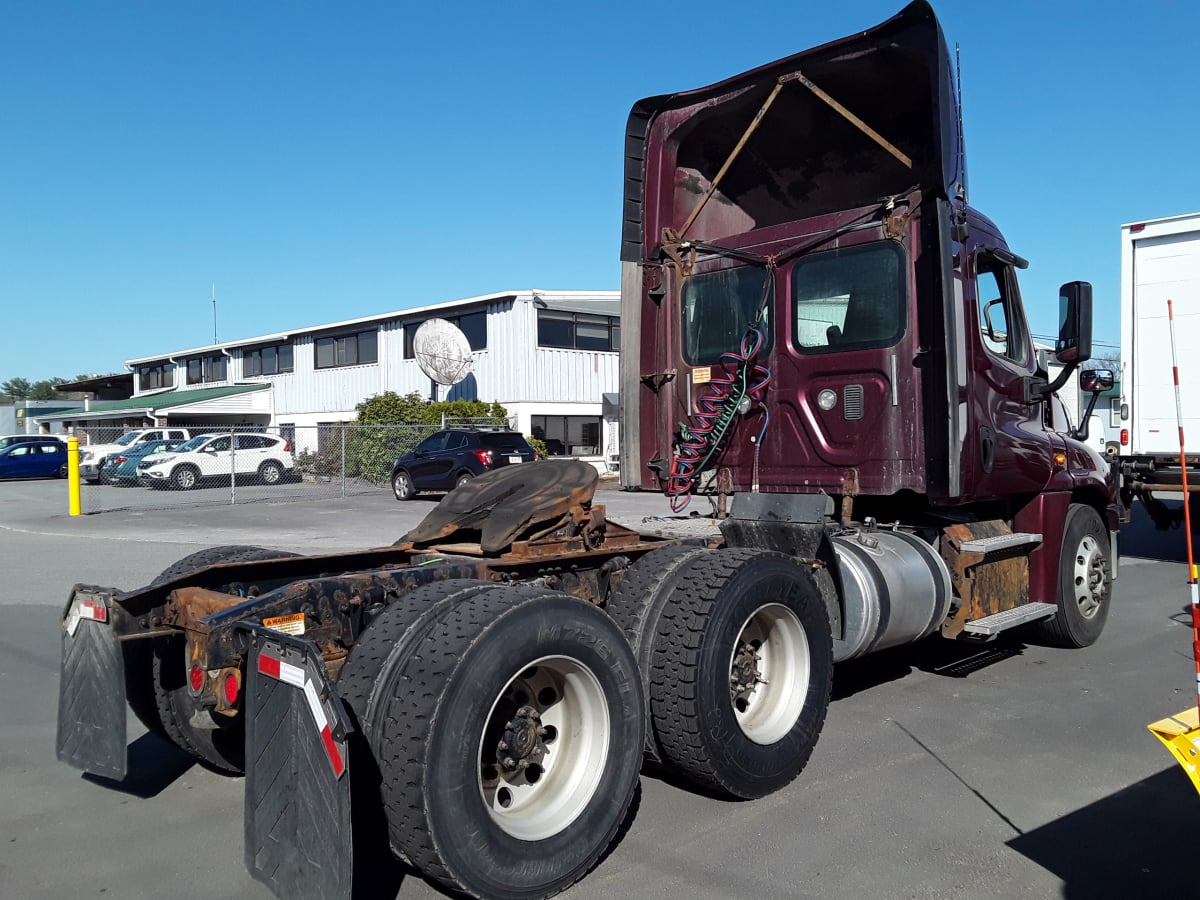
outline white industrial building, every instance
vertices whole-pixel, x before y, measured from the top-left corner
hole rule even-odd
[[[55,432],[100,425],[135,427],[148,424],[255,425],[294,429],[298,439],[313,426],[354,421],[360,401],[390,391],[403,395],[414,391],[426,398],[495,400],[505,406],[522,433],[542,437],[553,452],[609,460],[617,451],[617,403],[620,333],[618,292],[524,290],[498,293],[131,359],[125,364],[134,374],[134,396],[120,401],[96,401],[38,419],[44,429]],[[443,318],[457,325],[471,344],[472,372],[456,386],[437,388],[421,370],[413,350],[413,334],[429,318]]]

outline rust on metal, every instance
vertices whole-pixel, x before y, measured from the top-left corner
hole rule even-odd
[[[850,528],[853,520],[853,513],[854,499],[859,493],[858,468],[850,468],[843,473],[841,492],[841,510],[840,521],[843,528]]]
[[[194,629],[198,627],[200,620],[212,614],[235,606],[242,602],[244,598],[230,594],[197,587],[183,587],[174,592],[174,602],[167,605],[162,619],[163,623],[185,629]]]
[[[835,99],[799,72],[795,72],[793,77],[806,87],[816,96],[832,108],[867,136],[909,169],[913,169],[913,162],[910,158]]]
[[[722,467],[718,468],[715,481],[717,493],[717,507],[716,518],[723,519],[728,517],[729,498],[734,492],[733,470],[729,467]]]
[[[942,529],[941,554],[948,568],[954,593],[961,601],[955,614],[944,622],[941,629],[943,637],[956,638],[962,635],[965,623],[1029,603],[1029,568],[1027,548],[1017,547],[1006,551],[989,554],[979,551],[961,549],[963,543],[976,539],[1013,534],[1008,525],[1001,520],[956,524]]]

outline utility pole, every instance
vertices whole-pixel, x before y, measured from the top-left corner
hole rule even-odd
[[[217,321],[217,310],[215,294],[215,283],[212,284],[212,290],[213,327],[213,343],[215,346],[218,342]]]

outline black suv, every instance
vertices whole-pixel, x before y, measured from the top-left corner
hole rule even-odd
[[[519,432],[462,428],[439,431],[425,439],[412,451],[400,457],[393,466],[391,481],[396,498],[402,501],[411,499],[419,491],[448,491],[483,473],[504,465],[533,462],[538,455]]]

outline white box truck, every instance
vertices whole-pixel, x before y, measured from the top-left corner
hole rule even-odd
[[[1122,498],[1127,508],[1134,497],[1142,499],[1159,525],[1171,525],[1172,518],[1163,504],[1154,498],[1154,492],[1179,492],[1182,485],[1167,300],[1172,300],[1185,436],[1188,443],[1190,493],[1200,486],[1200,376],[1200,212],[1122,225],[1121,263],[1121,386],[1120,464],[1122,479]]]

